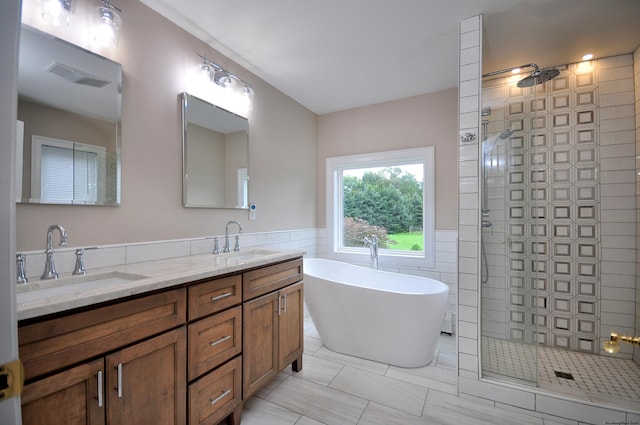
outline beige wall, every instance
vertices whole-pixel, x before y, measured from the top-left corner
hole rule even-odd
[[[317,116],[308,110],[135,0],[121,0],[117,5],[123,9],[123,28],[118,46],[113,49],[95,48],[90,42],[88,12],[96,5],[90,0],[74,1],[75,11],[69,27],[56,29],[49,26],[40,17],[38,0],[24,0],[23,22],[108,57],[122,64],[124,77],[122,133],[122,205],[118,207],[91,207],[47,205],[17,205],[17,251],[44,249],[46,227],[54,223],[62,224],[68,229],[70,246],[80,246],[195,237],[222,233],[227,220],[241,220],[247,232],[283,230],[316,227],[316,186]],[[246,211],[203,209],[186,209],[182,207],[182,177],[181,124],[179,94],[186,90],[188,72],[200,62],[197,53],[205,55],[251,83],[255,90],[254,106],[250,116],[250,201],[258,206],[256,221],[248,222]]]
[[[457,88],[442,91],[390,102],[328,114],[319,117],[318,132],[318,180],[317,185],[318,223],[319,227],[324,227],[326,222],[325,179],[325,159],[330,157],[431,146],[435,147],[435,228],[439,230],[457,229],[457,141],[454,137],[457,133]]]

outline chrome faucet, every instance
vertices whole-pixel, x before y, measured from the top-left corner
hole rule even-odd
[[[46,256],[45,268],[43,273],[41,279],[58,279],[58,274],[56,270],[54,261],[53,238],[53,231],[57,229],[60,234],[60,241],[59,246],[67,246],[68,242],[65,228],[60,225],[51,225],[47,231],[47,243],[45,252]]]
[[[218,237],[214,237],[214,245],[213,254],[217,255],[218,254],[220,253],[219,248],[219,242]]]
[[[363,240],[364,244],[370,248],[371,264],[371,268],[378,269],[378,239],[376,235],[372,235],[371,239],[364,237]]]
[[[84,248],[78,248],[80,249],[76,249],[75,253],[76,257],[76,261],[74,269],[72,273],[74,275],[86,275],[87,273],[86,267],[85,267],[83,258],[85,250]]]
[[[28,279],[26,275],[26,258],[25,254],[19,253],[17,255],[16,253],[17,267],[17,283],[21,284],[25,284],[28,283]]]
[[[235,224],[238,226],[239,230],[239,234],[242,234],[243,230],[242,225],[237,221],[232,220],[232,221],[227,222],[225,232],[225,241],[224,246],[223,253],[227,253],[230,252],[229,233],[229,225],[231,224]],[[234,251],[240,251],[239,240],[239,235],[236,235],[235,240],[235,244]]]

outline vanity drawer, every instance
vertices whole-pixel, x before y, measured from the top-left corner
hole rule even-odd
[[[236,407],[241,403],[241,390],[242,356],[238,356],[193,383],[189,387],[189,425],[210,424],[216,424],[233,412]]]
[[[239,304],[242,300],[241,290],[242,290],[242,275],[235,275],[227,277],[216,279],[193,285],[188,288],[188,302],[189,310],[188,315],[189,321],[212,314],[225,309],[234,305]]]
[[[242,306],[238,306],[191,324],[188,328],[189,352],[188,379],[192,380],[212,369],[240,353],[242,349]]]
[[[25,368],[25,378],[30,379],[94,357],[173,328],[186,323],[186,289],[177,289],[144,297],[44,321],[18,327],[19,354]]]
[[[303,280],[303,263],[302,258],[265,267],[247,272],[243,274],[243,300],[249,300],[297,282]]]

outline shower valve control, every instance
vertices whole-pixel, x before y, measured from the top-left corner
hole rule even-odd
[[[465,132],[461,134],[460,139],[461,143],[468,143],[473,142],[476,138],[476,134],[472,132]]]

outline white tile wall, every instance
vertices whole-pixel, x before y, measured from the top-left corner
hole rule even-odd
[[[638,47],[633,54],[634,70],[635,97],[634,101],[636,114],[635,117],[635,140],[636,152],[640,152],[640,47]],[[634,335],[640,335],[640,268],[636,269],[635,304],[635,324]],[[636,198],[636,211],[640,211],[640,160],[636,160],[636,165],[635,172],[638,188]],[[640,364],[640,347],[634,347],[633,359]],[[640,225],[636,229],[637,243],[636,247],[640,247]],[[640,264],[640,249],[636,249],[636,264]],[[635,418],[640,424],[640,415],[636,415]],[[630,134],[632,131],[626,131],[625,134]],[[640,222],[639,216],[635,222]]]
[[[459,376],[470,376],[479,379],[478,362],[478,316],[477,312],[479,271],[478,252],[479,214],[479,192],[477,183],[479,178],[479,151],[478,138],[480,137],[479,114],[481,39],[481,16],[476,16],[460,21],[460,46],[459,101],[460,107],[459,130],[461,135],[469,132],[478,136],[470,143],[460,142],[459,153],[459,235],[458,271],[459,275],[458,308],[458,335],[465,343],[459,344],[458,358]],[[476,311],[475,316],[471,311]]]
[[[600,140],[600,160],[601,179],[600,183],[602,260],[601,269],[601,291],[600,304],[601,316],[600,339],[601,344],[608,338],[611,331],[618,329],[633,329],[636,321],[636,303],[620,301],[618,297],[621,291],[630,290],[628,283],[636,280],[636,258],[632,258],[628,255],[610,255],[617,251],[635,252],[637,244],[636,205],[628,201],[636,195],[636,185],[631,180],[631,173],[636,174],[636,139],[632,136],[636,129],[634,95],[629,89],[634,80],[633,55],[621,55],[614,57],[598,60]],[[632,357],[632,349],[629,347],[623,347],[622,357]]]

